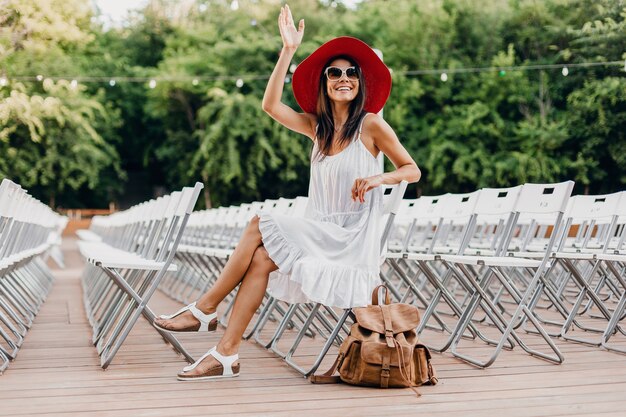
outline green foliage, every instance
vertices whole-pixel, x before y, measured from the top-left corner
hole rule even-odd
[[[119,158],[113,145],[116,139],[114,129],[119,123],[119,111],[106,103],[102,93],[98,91],[88,94],[84,86],[71,84],[67,81],[55,82],[48,78],[40,82],[8,82],[0,91],[0,177],[9,177],[29,189],[35,196],[49,201],[52,206],[73,201],[73,196],[88,189],[101,200],[111,198],[124,174],[119,165]],[[8,0],[0,13],[0,60],[3,75],[45,74],[49,76],[82,72],[74,63],[74,57],[95,37],[90,31],[91,10],[89,2],[82,0],[64,0],[20,1]]]
[[[195,132],[199,142],[198,152],[194,153],[189,174],[192,179],[199,173],[213,192],[213,197],[218,201],[246,201],[288,194],[289,186],[295,182],[299,187],[306,186],[306,178],[300,175],[302,166],[307,166],[308,153],[304,141],[294,140],[288,132],[279,127],[263,114],[259,98],[237,92],[231,94],[217,87],[209,91],[210,102],[199,110],[198,117],[209,128]]]
[[[260,102],[281,45],[276,20],[281,0],[240,1],[240,9],[232,10],[227,0],[200,0],[193,2],[150,0],[142,11],[130,15],[123,26],[106,29],[93,22],[88,0],[4,0],[8,7],[0,9],[0,75],[23,74],[151,77],[161,79],[153,89],[137,83],[89,83],[72,88],[65,82],[19,83],[14,80],[0,90],[0,175],[9,175],[42,196],[66,204],[104,205],[120,196],[115,192],[125,187],[134,197],[122,199],[122,206],[151,197],[159,190],[178,188],[200,179],[206,184],[204,205],[229,204],[255,199],[306,194],[310,141],[278,125],[261,110]],[[482,187],[575,179],[579,191],[597,193],[625,189],[626,77],[622,66],[570,67],[578,62],[626,60],[626,2],[622,0],[419,0],[364,0],[351,7],[340,1],[291,0],[295,20],[306,18],[306,36],[294,60],[295,65],[328,38],[343,35],[357,36],[383,52],[385,61],[392,70],[394,87],[383,114],[423,171],[423,178],[410,192],[433,194],[473,190]],[[558,64],[555,70],[452,73],[444,83],[438,74],[413,75],[410,70]],[[288,80],[282,99],[297,110]],[[561,75],[560,67],[570,65],[568,77]]]
[[[600,191],[609,191],[622,188],[626,182],[626,121],[626,78],[609,77],[602,80],[587,81],[582,88],[571,93],[568,98],[569,110],[572,134],[570,146],[576,153],[576,157],[579,162],[573,174],[575,179],[588,187],[593,185]]]
[[[106,125],[112,122],[110,114],[116,115],[115,111],[108,112],[97,100],[84,97],[81,92],[82,88],[72,88],[67,81],[54,82],[46,78],[42,84],[44,95],[29,95],[25,86],[19,82],[15,84],[8,95],[0,104],[0,154],[5,156],[0,160],[0,177],[10,177],[37,194],[50,198],[51,205],[55,206],[55,197],[69,189],[76,191],[84,187],[94,189],[101,185],[101,176],[106,174],[122,176],[116,152],[112,146],[104,140],[100,133],[107,131]]]

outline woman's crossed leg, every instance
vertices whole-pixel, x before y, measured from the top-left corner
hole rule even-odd
[[[196,303],[196,307],[206,314],[214,313],[220,303],[235,287],[241,283],[231,314],[227,328],[216,348],[219,353],[226,356],[233,355],[238,352],[242,337],[244,332],[263,299],[267,286],[270,272],[274,271],[278,268],[271,259],[262,244],[261,235],[259,228],[259,217],[255,216],[248,224],[239,242],[214,285]],[[171,319],[155,319],[155,323],[160,327],[174,331],[197,326],[199,322],[189,310]],[[213,356],[208,356],[193,369],[183,374],[186,376],[200,375],[220,364]]]

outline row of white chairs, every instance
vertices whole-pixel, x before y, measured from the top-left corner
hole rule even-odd
[[[398,301],[414,303],[425,311],[419,329],[428,344],[428,330],[445,334],[443,345],[430,344],[435,351],[448,351],[456,357],[479,367],[490,367],[503,349],[512,349],[516,346],[534,356],[559,364],[564,358],[554,339],[558,338],[603,346],[606,350],[622,351],[625,291],[624,225],[626,221],[624,193],[601,196],[571,196],[573,181],[555,184],[526,184],[517,187],[479,190],[472,193],[443,195],[402,201],[389,240],[381,277]],[[177,256],[181,267],[178,273],[167,278],[160,289],[183,303],[191,303],[212,284],[219,274],[249,219],[260,209],[295,214],[302,213],[306,199],[271,200],[195,213]],[[305,336],[321,335],[327,340],[323,353],[334,343],[338,343],[349,329],[350,313],[310,304],[289,305],[267,296],[257,320],[247,335],[272,350],[305,375],[313,373],[324,355],[322,353],[308,370],[294,361],[296,349]],[[470,357],[461,341],[468,338],[482,341],[494,349],[486,358]],[[573,331],[599,333],[600,337],[593,341],[573,335]],[[298,332],[282,347],[279,342],[288,328]],[[221,320],[226,325],[232,297]],[[535,347],[539,340],[548,350]],[[274,321],[272,331],[266,326]]]
[[[443,345],[430,347],[438,351],[449,351],[457,358],[480,367],[491,366],[503,348],[519,347],[532,355],[559,364],[565,358],[554,342],[555,338],[601,346],[610,351],[624,352],[624,329],[620,326],[626,301],[624,227],[626,223],[626,192],[607,195],[570,197],[573,182],[557,184],[533,184],[501,189],[483,189],[469,194],[450,194],[405,202],[399,219],[383,277],[390,286],[398,299],[415,303],[426,310],[418,331],[435,330],[448,336]],[[463,338],[478,339],[494,347],[493,352],[481,358],[473,357],[462,346]],[[531,346],[537,339],[524,340],[529,333],[541,337],[548,350],[541,351]],[[595,340],[580,335],[598,332]]]
[[[93,331],[92,341],[100,356],[102,369],[107,369],[141,314],[151,323],[155,317],[147,304],[166,274],[176,272],[178,268],[173,259],[203,185],[197,182],[194,187],[186,187],[179,191],[134,206],[129,209],[106,216],[94,216],[89,230],[78,231],[80,252],[87,261],[83,276],[84,303]],[[162,337],[191,362],[192,357],[172,334],[162,331]]]
[[[622,352],[624,307],[626,303],[624,247],[626,218],[624,193],[601,196],[571,196],[573,182],[555,184],[526,184],[517,187],[481,190],[465,194],[452,194],[401,201],[404,185],[398,188],[387,206],[388,219],[385,236],[389,237],[381,278],[390,288],[396,300],[417,304],[425,312],[418,331],[429,341],[428,331],[444,334],[444,344],[429,343],[431,348],[441,352],[448,351],[456,357],[480,367],[492,365],[502,349],[518,347],[534,356],[559,364],[565,359],[553,339],[559,338],[602,346],[608,350]],[[260,209],[298,216],[304,214],[307,198],[297,197],[224,207],[192,213],[175,255],[177,271],[163,277],[159,289],[184,304],[192,303],[214,283],[237,243],[243,229]],[[348,331],[351,319],[350,310],[341,311],[315,304],[288,304],[272,298],[267,293],[257,318],[246,335],[276,353],[304,375],[313,373],[330,347],[340,342]],[[294,360],[296,351],[305,336],[319,336],[327,341],[311,367],[305,368]],[[464,339],[479,340],[495,348],[487,358],[473,358],[463,349]],[[235,293],[226,300],[226,309],[219,322],[226,326]],[[574,335],[572,331],[600,334],[594,341]],[[96,220],[91,231],[105,237],[108,228],[100,228]],[[296,335],[283,341],[283,336],[290,328]],[[545,343],[547,351],[535,347],[537,340]]]
[[[3,179],[0,185],[0,374],[8,367],[10,362],[15,358],[34,319],[52,287],[53,277],[46,263],[47,256],[60,244],[61,234],[67,223],[67,218],[56,213],[47,206],[28,194],[21,186],[7,179]]]

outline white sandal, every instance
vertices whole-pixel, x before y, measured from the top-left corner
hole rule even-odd
[[[194,363],[191,365],[184,367],[182,372],[177,375],[177,379],[181,381],[194,381],[215,379],[224,378],[230,378],[239,376],[240,366],[239,364],[233,365],[239,359],[238,354],[227,356],[222,355],[213,347]],[[195,369],[208,355],[213,357],[221,364],[209,369],[202,374],[196,375],[187,375],[186,373]]]
[[[172,315],[162,315],[157,318],[168,320],[172,319],[186,311],[190,311],[195,318],[200,322],[199,326],[195,325],[192,327],[175,330],[166,328],[159,325],[155,322],[153,322],[153,326],[161,330],[169,332],[205,332],[216,331],[218,322],[216,312],[209,314],[204,313],[196,307],[196,303],[195,302],[184,307]]]

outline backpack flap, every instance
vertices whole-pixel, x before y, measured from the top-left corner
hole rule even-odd
[[[415,306],[407,304],[397,303],[399,304],[390,304],[384,306],[387,310],[391,319],[391,325],[393,334],[401,333],[406,331],[415,330],[420,321],[419,311]],[[356,322],[362,327],[376,333],[385,334],[385,326],[383,314],[381,306],[368,306],[353,309]]]

